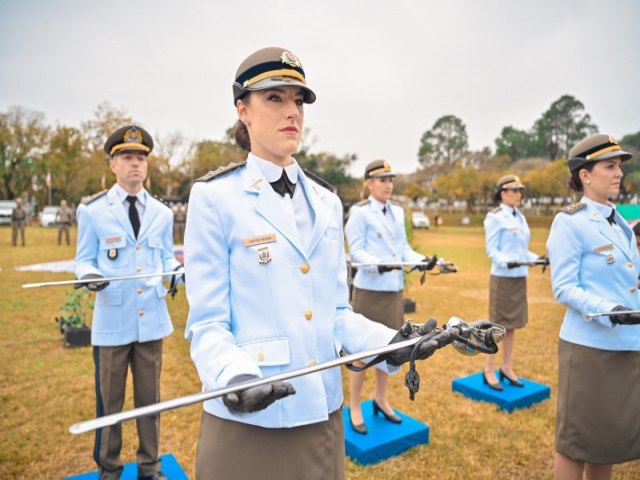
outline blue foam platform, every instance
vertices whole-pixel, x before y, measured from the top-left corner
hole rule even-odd
[[[162,471],[166,476],[172,480],[188,480],[188,478],[173,455],[171,454],[165,454],[160,457]],[[125,465],[123,472],[120,478],[122,480],[137,480],[137,468],[136,461]],[[99,476],[97,471],[91,472],[65,478],[64,480],[98,480]]]
[[[349,417],[349,407],[345,407],[343,412],[345,437],[346,454],[353,460],[363,465],[373,464],[394,456],[398,455],[412,447],[422,444],[429,444],[429,426],[422,423],[394,409],[394,412],[402,418],[402,423],[396,424],[386,421],[382,415],[374,416],[372,399],[362,403],[362,409],[364,420],[368,430],[366,435],[359,434],[351,428]]]
[[[529,407],[546,399],[550,398],[550,387],[546,385],[538,383],[519,377],[519,380],[524,383],[524,387],[517,387],[512,385],[507,381],[502,382],[503,391],[497,391],[492,389],[487,385],[483,383],[483,371],[464,377],[452,380],[452,391],[458,392],[471,399],[476,400],[489,402],[497,404],[500,409],[510,412],[516,409]]]

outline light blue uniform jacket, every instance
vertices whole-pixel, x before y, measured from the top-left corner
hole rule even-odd
[[[191,342],[191,354],[205,390],[226,386],[233,377],[244,374],[264,377],[335,359],[342,348],[350,354],[388,344],[395,335],[394,331],[354,313],[349,305],[342,221],[342,206],[337,196],[313,181],[299,169],[297,188],[303,188],[314,214],[313,226],[308,248],[299,244],[295,220],[283,207],[281,198],[268,184],[256,162],[250,154],[246,165],[207,181],[197,182],[191,190],[185,237],[186,292],[190,308],[185,334]],[[341,372],[339,367],[290,380],[298,393],[273,403],[265,410],[247,414],[230,411],[219,398],[205,402],[204,409],[215,416],[269,428],[283,428],[326,421],[330,413],[341,408],[343,399]]]
[[[80,205],[77,211],[78,231],[77,250],[74,268],[77,279],[91,273],[107,277],[171,271],[181,264],[174,257],[172,232],[173,218],[171,209],[144,191],[146,198],[145,210],[137,241],[124,206],[122,192],[114,186],[104,195],[86,205]],[[92,344],[99,346],[116,346],[161,339],[170,334],[173,330],[165,299],[166,290],[161,277],[111,282],[104,290],[97,292],[92,323]],[[117,257],[112,260],[108,258],[109,250],[117,250]]]
[[[523,262],[536,260],[539,256],[533,252],[529,251],[530,231],[526,219],[517,208],[515,217],[513,213],[513,209],[502,203],[499,207],[487,213],[484,222],[486,251],[492,263],[490,275],[505,277],[524,277],[528,275],[528,267],[524,266],[510,269],[506,266],[509,261],[518,261]]]
[[[406,235],[404,220],[404,211],[400,206],[389,203],[391,210],[391,216],[388,220],[383,213],[379,203],[369,199],[366,203],[362,202],[351,207],[345,230],[352,262],[359,263],[404,262],[421,262],[425,256],[416,252],[409,246]],[[358,268],[352,285],[360,289],[375,291],[397,292],[403,290],[403,270],[396,270],[380,274],[375,266]]]
[[[607,350],[640,350],[640,326],[613,325],[608,316],[600,316],[590,320],[585,319],[584,313],[608,312],[618,305],[626,306],[635,310],[640,308],[640,301],[637,285],[640,263],[634,235],[622,216],[617,212],[615,219],[624,231],[629,240],[622,240],[592,202],[584,196],[581,201],[586,207],[572,214],[561,212],[554,218],[547,244],[550,261],[552,286],[556,301],[568,307],[560,331],[560,338],[571,343]]]

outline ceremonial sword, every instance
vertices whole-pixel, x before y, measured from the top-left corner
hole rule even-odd
[[[613,311],[605,312],[593,313],[589,313],[585,314],[585,318],[589,319],[600,316],[613,316],[631,314],[640,314],[640,310],[627,310],[625,311]]]
[[[21,288],[33,288],[54,286],[75,285],[81,285],[91,283],[116,281],[125,280],[132,280],[156,277],[161,276],[167,276],[180,275],[184,274],[184,269],[180,269],[175,271],[143,274],[134,275],[86,279],[69,280],[49,282],[33,283],[23,284]]]
[[[421,341],[437,339],[437,335],[447,333],[447,342],[458,340],[463,333],[467,332],[471,338],[473,332],[479,332],[483,329],[491,333],[495,342],[501,341],[505,331],[501,326],[485,321],[473,322],[469,325],[457,317],[451,317],[445,330],[436,332],[437,334],[427,338],[420,336],[399,342],[365,351],[344,356],[322,363],[262,378],[254,379],[209,391],[201,392],[97,418],[73,424],[68,430],[73,434],[81,434],[127,421],[202,402],[257,386],[298,377],[314,373],[367,358],[389,353],[403,348],[412,346]],[[500,327],[496,334],[491,331],[491,327]],[[443,346],[445,344],[435,344],[434,350]],[[461,353],[466,354],[463,349],[456,348]]]

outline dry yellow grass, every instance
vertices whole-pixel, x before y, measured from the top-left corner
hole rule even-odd
[[[94,416],[93,367],[90,348],[68,349],[63,347],[54,319],[65,300],[65,288],[21,289],[22,283],[69,278],[68,274],[15,272],[14,266],[74,257],[74,247],[57,247],[54,229],[31,227],[27,230],[27,248],[10,248],[10,229],[0,228],[0,366],[0,478],[58,478],[95,469],[92,459],[93,435],[72,436],[67,430],[71,424]],[[390,383],[392,401],[396,408],[428,424],[431,430],[430,443],[382,463],[365,467],[347,461],[347,478],[354,480],[373,479],[551,479],[557,376],[556,346],[563,309],[554,302],[550,289],[549,274],[533,268],[529,277],[529,325],[516,334],[515,365],[519,375],[550,385],[552,390],[551,399],[511,414],[499,410],[492,404],[473,402],[451,391],[451,379],[479,371],[483,365],[483,357],[463,357],[450,348],[439,351],[428,361],[420,363],[421,389],[414,402],[410,401],[404,385],[404,369]],[[453,314],[469,320],[486,318],[489,264],[484,251],[482,227],[444,227],[414,234],[413,243],[419,251],[455,261],[460,270],[459,274],[427,278],[427,284],[419,286],[417,273],[410,276],[406,294],[417,302],[417,313],[410,316],[419,322],[433,316],[442,324]],[[166,399],[199,391],[199,383],[183,336],[187,310],[184,293],[180,292],[174,302],[168,301],[176,330],[165,342],[162,395]],[[196,405],[162,414],[161,452],[174,454],[190,478],[194,478],[194,462],[201,407]],[[134,423],[128,422],[124,427],[123,459],[128,462],[134,460],[137,443]],[[614,467],[614,479],[640,479],[640,461]],[[548,230],[542,227],[533,229],[532,250],[542,253]],[[372,395],[373,381],[365,384],[365,398]],[[129,385],[126,409],[132,406],[131,389]]]

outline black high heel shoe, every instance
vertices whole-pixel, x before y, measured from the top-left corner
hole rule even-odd
[[[374,398],[373,403],[373,412],[376,416],[379,412],[382,413],[386,420],[390,422],[398,424],[402,422],[402,418],[395,414],[396,413],[388,414],[383,411]]]
[[[524,387],[524,383],[523,383],[516,378],[515,379],[510,377],[500,368],[499,371],[499,377],[501,382],[506,378],[513,386],[520,387]]]
[[[485,372],[483,370],[483,383],[487,385],[492,389],[498,391],[503,391],[503,386],[499,383],[492,383],[487,380]]]
[[[354,424],[351,418],[351,411],[349,408],[349,421],[351,426],[354,431],[360,434],[365,435],[369,432],[368,431],[365,423],[364,422],[360,424]]]

